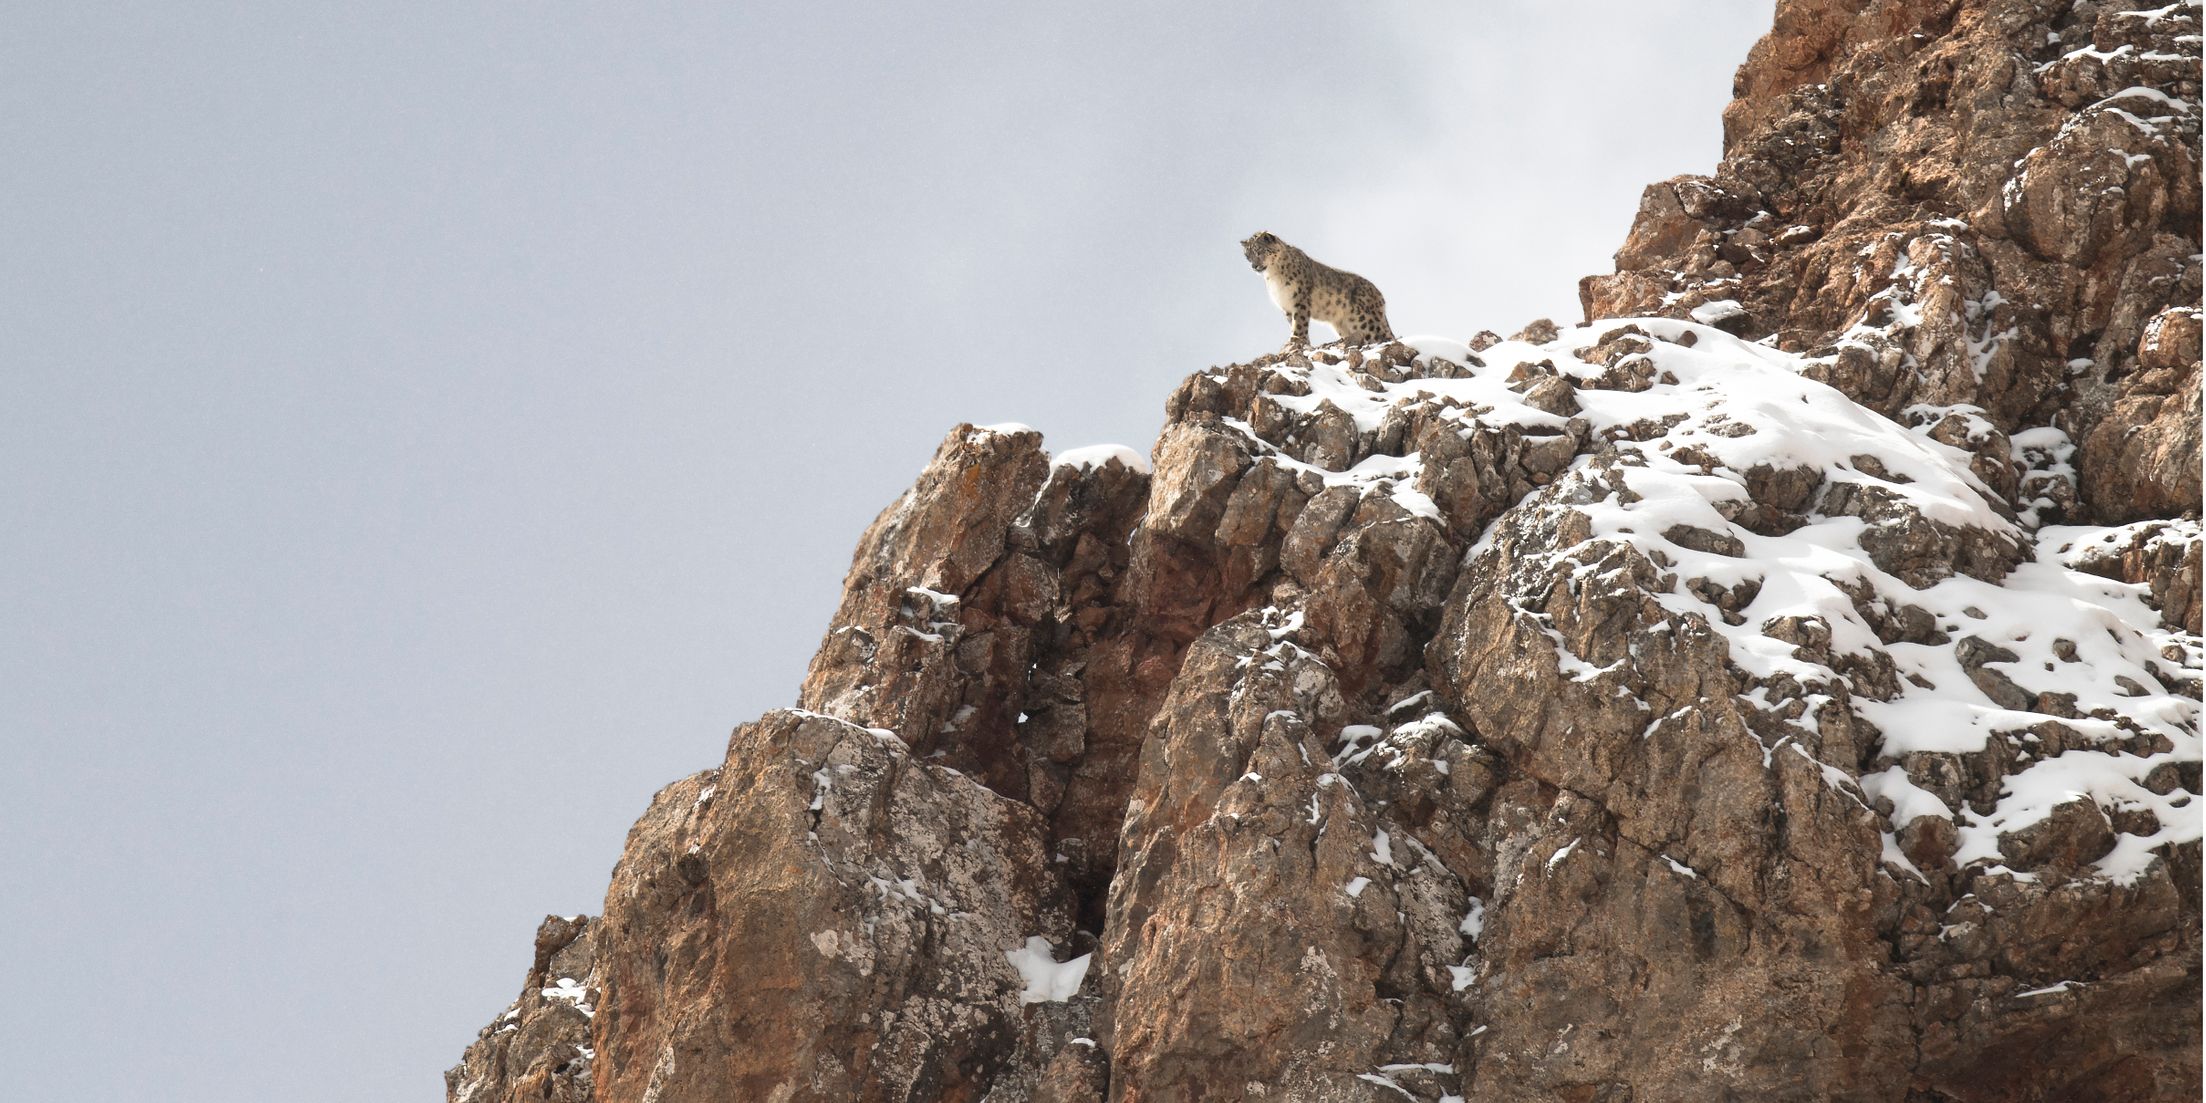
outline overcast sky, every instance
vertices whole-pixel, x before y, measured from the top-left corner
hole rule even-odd
[[[1277,347],[1287,331],[1235,241],[1264,228],[1383,287],[1398,331],[1456,336],[1577,315],[1576,278],[1607,269],[1646,182],[1713,167],[1732,71],[1769,20],[1770,0],[1358,5],[1234,4],[624,5],[13,4],[0,19],[0,914],[0,1060],[10,1101],[439,1099],[441,1072],[519,989],[543,913],[596,912],[626,829],[658,785],[718,761],[729,728],[792,699],[858,535],[959,421],[1032,423],[1058,448],[1115,440],[1146,449],[1179,377]]]

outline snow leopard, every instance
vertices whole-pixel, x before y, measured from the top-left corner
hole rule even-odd
[[[1290,347],[1308,345],[1308,324],[1313,318],[1331,325],[1349,345],[1368,345],[1395,337],[1387,319],[1383,297],[1376,286],[1364,277],[1324,265],[1271,233],[1260,232],[1240,242],[1251,267],[1263,274],[1274,304],[1286,314],[1292,325]]]

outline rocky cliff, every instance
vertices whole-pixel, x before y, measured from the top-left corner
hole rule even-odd
[[[1031,429],[961,426],[858,544],[842,601],[794,707],[737,729],[720,766],[662,789],[630,834],[600,917],[546,920],[524,990],[446,1075],[452,1101],[933,1100],[2190,1100],[2200,1088],[2199,10],[2072,3],[1860,3],[1789,1],[1740,72],[1718,173],[1650,187],[1614,273],[1585,282],[1588,325],[1270,356],[1189,376],[1148,459],[1120,448],[1050,454]]]

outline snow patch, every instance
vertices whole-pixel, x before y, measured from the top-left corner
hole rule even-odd
[[[1135,472],[1151,474],[1152,468],[1148,458],[1130,447],[1118,444],[1103,444],[1070,449],[1057,454],[1052,461],[1052,468],[1070,468],[1083,470],[1102,467],[1114,461]]]
[[[589,1004],[587,989],[581,983],[570,977],[561,976],[554,986],[541,988],[539,993],[543,998],[567,1003],[579,1010],[585,1017],[594,1017],[595,1009]]]
[[[1087,972],[1093,955],[1085,954],[1061,963],[1053,960],[1054,943],[1040,935],[1026,938],[1023,947],[1004,951],[1004,955],[1026,983],[1020,998],[1022,1004],[1067,1001],[1077,994]]]
[[[1730,299],[1721,299],[1704,303],[1691,309],[1688,314],[1695,322],[1712,326],[1727,320],[1745,315],[1747,311],[1738,301]]]
[[[1554,852],[1547,860],[1545,864],[1545,869],[1551,871],[1574,852],[1583,838],[1573,838],[1571,842]]]

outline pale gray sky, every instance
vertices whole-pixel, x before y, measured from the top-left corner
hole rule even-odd
[[[1538,314],[1575,319],[1577,276],[1607,270],[1644,183],[1714,166],[1731,73],[1769,19],[1770,0],[1366,5],[1254,4],[617,5],[14,4],[0,23],[0,366],[0,910],[0,1059],[10,1100],[386,1100],[438,1098],[441,1071],[520,987],[540,915],[596,910],[627,826],[659,784],[717,761],[730,727],[791,700],[857,536],[959,420],[1029,422],[1059,448],[1115,440],[1146,448],[1181,375],[1276,347],[1286,330],[1234,243],[1264,228],[1380,283],[1403,333],[1509,332]]]

